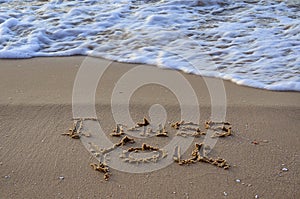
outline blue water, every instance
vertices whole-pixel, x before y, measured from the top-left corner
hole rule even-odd
[[[126,0],[98,1],[94,0],[50,1],[32,1],[0,0],[0,58],[26,58],[44,56],[60,56],[83,55],[97,56],[118,61],[125,62],[152,64],[160,67],[181,70],[185,72],[226,79],[242,85],[272,90],[285,90],[300,91],[300,2],[295,0],[278,1],[256,0],[237,1],[225,0],[180,1],[172,0],[150,0],[146,1]]]

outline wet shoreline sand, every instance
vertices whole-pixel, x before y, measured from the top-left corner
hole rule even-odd
[[[0,198],[7,198],[155,198],[255,198],[255,194],[262,198],[299,198],[299,142],[300,94],[295,92],[275,92],[240,86],[224,80],[227,102],[227,108],[226,119],[232,123],[233,129],[233,136],[223,139],[219,139],[211,154],[212,156],[225,158],[231,165],[230,170],[224,170],[205,163],[199,163],[187,166],[180,166],[174,163],[160,170],[149,173],[135,174],[127,173],[112,169],[112,176],[107,183],[103,178],[103,174],[92,170],[89,164],[95,162],[79,140],[60,135],[70,127],[72,120],[72,90],[76,73],[85,57],[70,57],[39,58],[20,60],[1,60],[0,75],[1,82],[0,87],[1,92],[0,99]],[[109,134],[115,126],[110,105],[110,97],[115,84],[121,76],[136,65],[118,63],[113,63],[106,72],[98,85],[96,97],[96,107],[97,115],[103,130]],[[147,114],[149,109],[153,103],[160,103],[167,110],[169,122],[179,118],[178,109],[178,104],[171,92],[163,88],[155,86],[146,86],[134,94],[130,106],[133,119],[137,121]],[[202,78],[194,75],[183,74],[192,85],[198,98],[201,115],[200,122],[202,123],[210,117],[210,98]],[[154,144],[161,146],[167,143],[163,141],[155,140]],[[183,156],[188,157],[189,151]],[[159,94],[153,96],[154,91]],[[289,171],[282,171],[285,167]],[[116,137],[111,141],[117,141]]]

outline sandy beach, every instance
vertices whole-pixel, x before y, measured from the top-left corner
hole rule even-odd
[[[103,180],[103,174],[92,169],[88,164],[96,162],[80,141],[61,135],[72,125],[72,94],[75,77],[77,72],[85,58],[81,56],[65,57],[38,58],[19,60],[0,60],[0,198],[256,198],[300,198],[300,140],[299,136],[300,102],[300,93],[294,92],[278,92],[256,89],[237,85],[224,80],[227,107],[226,120],[232,123],[233,135],[219,140],[211,153],[212,157],[222,157],[230,163],[231,167],[227,170],[204,163],[198,163],[187,166],[174,163],[162,169],[148,173],[135,174],[122,172],[111,168],[112,175],[108,181]],[[178,102],[169,90],[155,85],[149,85],[137,90],[130,102],[130,111],[135,122],[146,116],[151,105],[158,103],[166,108],[168,115],[167,121],[174,121],[179,119]],[[97,116],[104,131],[109,134],[116,125],[110,107],[111,95],[115,85],[122,75],[137,65],[114,62],[105,72],[98,85],[96,96],[96,106]],[[192,86],[198,98],[201,115],[200,120],[201,124],[210,117],[210,96],[202,77],[194,75],[181,73]],[[167,143],[157,140],[152,144],[160,146]],[[175,72],[152,67],[158,71],[166,71],[171,74]],[[184,156],[188,158],[189,150]],[[127,93],[125,89],[120,95]],[[111,139],[117,142],[117,137]]]

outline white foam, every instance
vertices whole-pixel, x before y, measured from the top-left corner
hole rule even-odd
[[[240,0],[236,1],[228,0],[198,0],[190,1],[168,0],[123,0],[103,1],[91,0],[83,1],[79,0],[69,1],[56,0],[48,1],[34,1],[0,0],[0,58],[24,58],[45,56],[93,55],[124,62],[143,63],[156,65],[160,67],[181,70],[185,72],[228,79],[238,84],[272,90],[289,90],[300,91],[300,4],[293,1]]]

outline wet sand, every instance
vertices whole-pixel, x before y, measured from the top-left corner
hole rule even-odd
[[[186,166],[180,166],[174,163],[160,170],[148,173],[136,174],[122,172],[111,168],[112,175],[109,181],[104,181],[102,173],[94,171],[89,165],[95,161],[80,141],[61,135],[72,125],[72,93],[75,76],[85,57],[67,57],[39,58],[20,60],[0,60],[0,169],[0,198],[255,198],[256,194],[260,198],[299,198],[300,173],[299,165],[300,93],[292,92],[275,92],[239,86],[227,81],[223,82],[225,87],[227,104],[226,119],[232,123],[233,135],[219,140],[211,152],[211,156],[225,158],[231,165],[230,169],[226,170],[204,163],[199,163]],[[179,107],[178,102],[168,89],[155,85],[149,85],[141,88],[133,95],[130,104],[130,111],[133,118],[136,122],[146,116],[151,105],[158,103],[165,107],[169,121],[180,119]],[[97,116],[104,132],[110,134],[115,125],[110,105],[111,97],[114,86],[123,74],[136,66],[132,64],[112,63],[100,80],[96,95],[96,106]],[[182,73],[193,87],[198,98],[200,111],[200,124],[210,118],[211,110],[210,96],[202,77]],[[162,147],[168,140],[155,139],[152,144]],[[110,138],[115,143],[119,138]],[[162,70],[171,74],[175,71]],[[120,95],[127,94],[125,89]],[[190,150],[183,156],[188,157]],[[195,139],[195,142],[201,142],[201,139]],[[209,77],[211,82],[217,81]],[[163,69],[154,68],[159,71]]]

